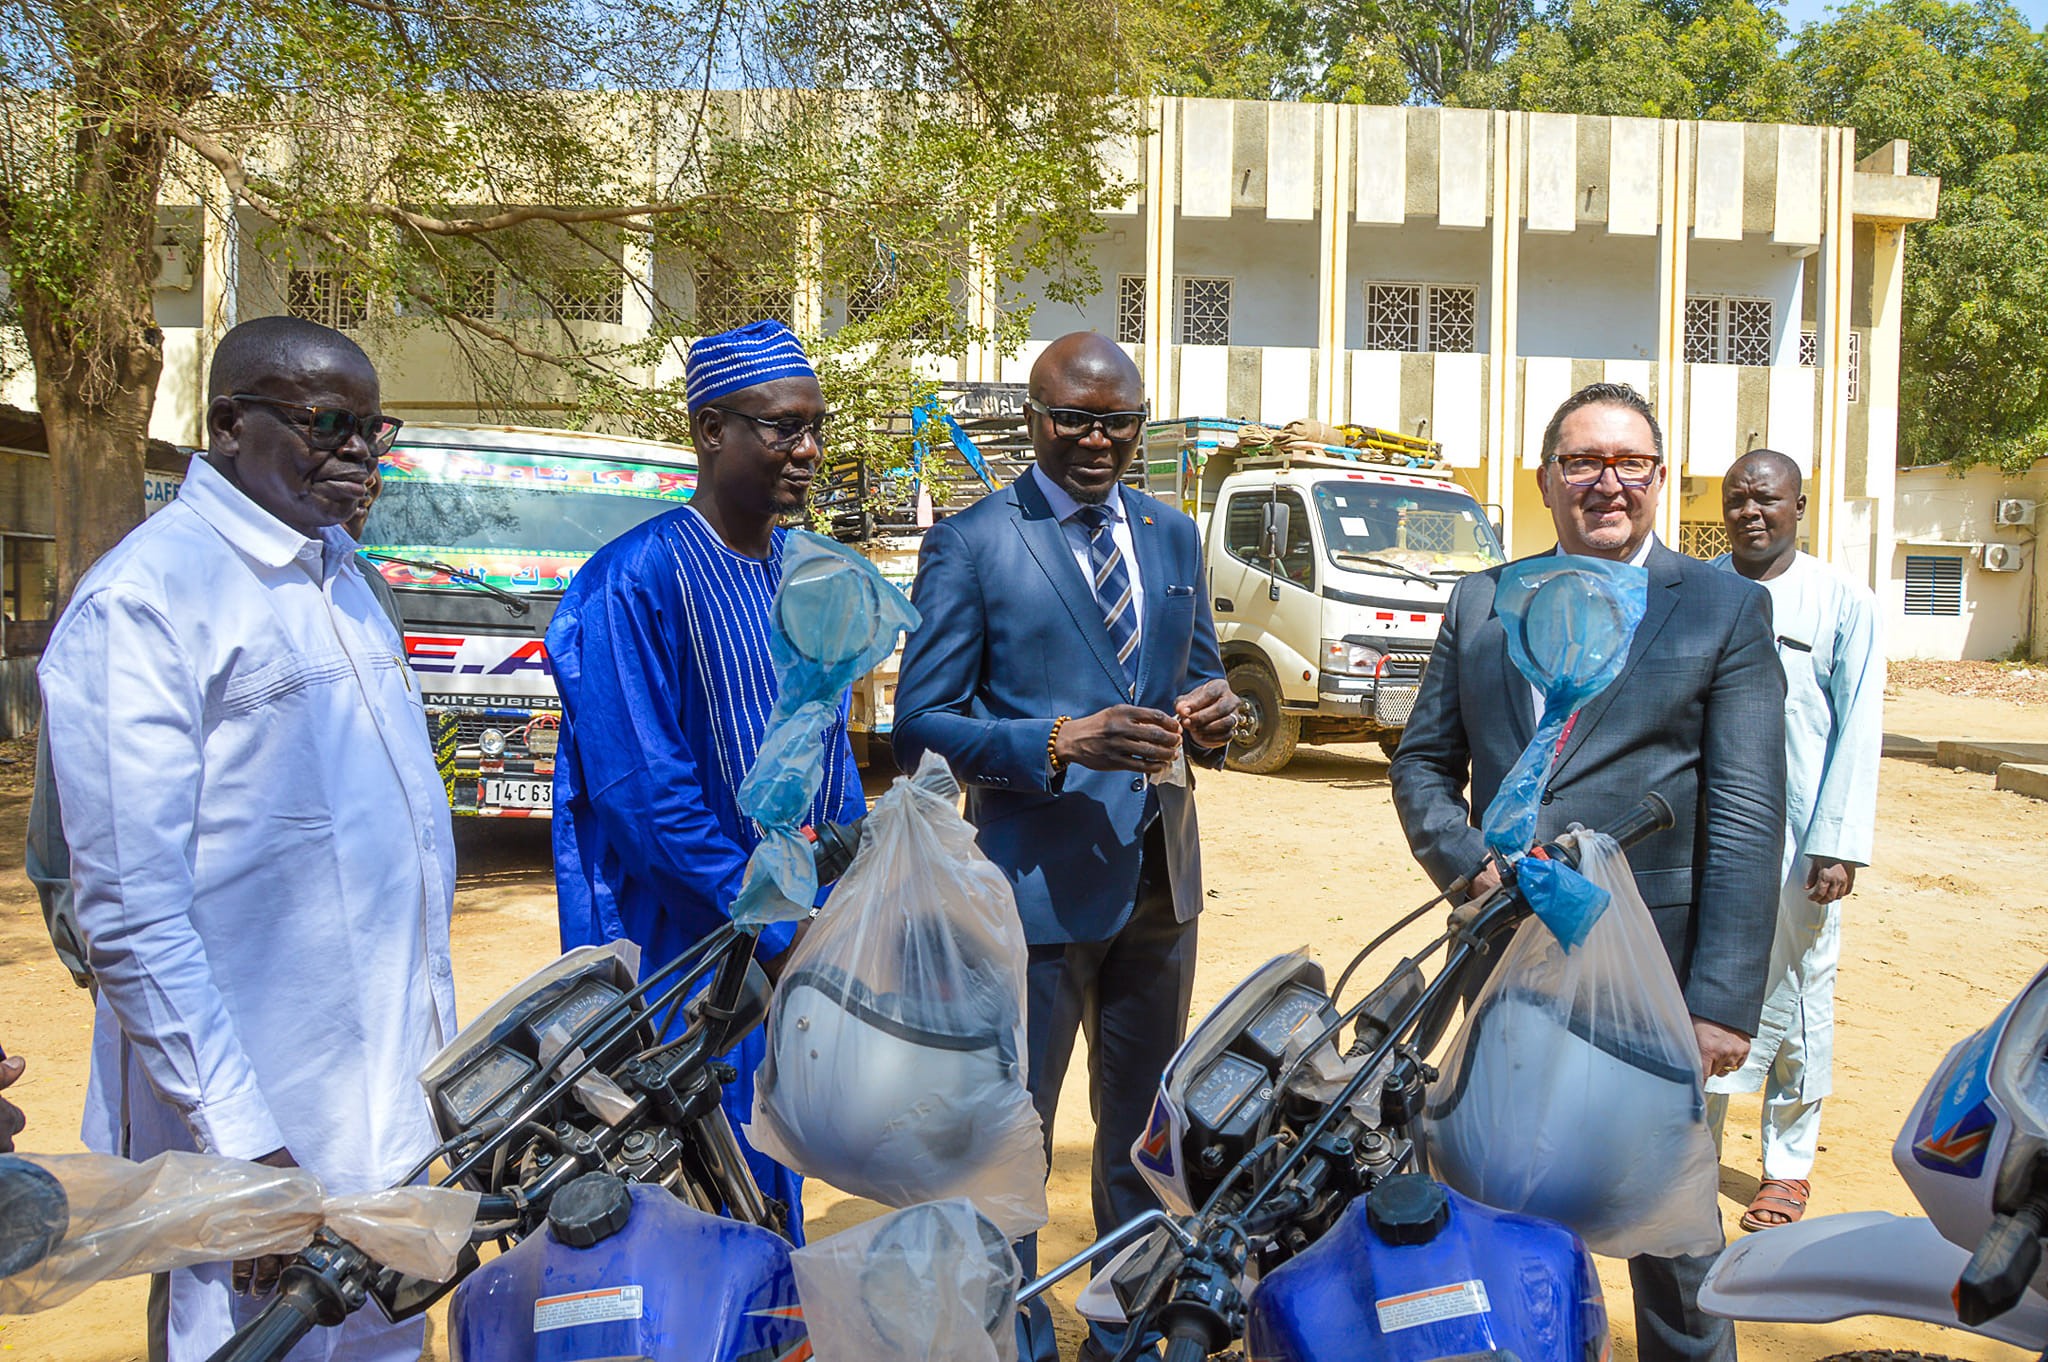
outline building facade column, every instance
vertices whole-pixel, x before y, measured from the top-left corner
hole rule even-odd
[[[1348,414],[1349,378],[1346,345],[1348,330],[1348,254],[1352,192],[1352,157],[1355,140],[1353,108],[1346,105],[1325,105],[1318,108],[1320,139],[1319,247],[1316,419],[1336,425]]]
[[[1171,418],[1178,415],[1178,395],[1174,388],[1170,348],[1175,219],[1178,209],[1177,171],[1179,160],[1179,99],[1161,96],[1152,101],[1152,135],[1148,138],[1145,159],[1146,193],[1144,212],[1146,283],[1144,342],[1142,371],[1145,389],[1156,416]]]
[[[1490,304],[1487,321],[1488,381],[1486,397],[1486,500],[1499,508],[1504,530],[1511,530],[1521,430],[1518,361],[1519,267],[1523,220],[1526,114],[1496,111],[1493,116],[1492,211],[1490,222]]]
[[[1657,286],[1658,336],[1653,407],[1665,438],[1666,478],[1655,529],[1666,545],[1677,546],[1687,450],[1687,372],[1685,360],[1685,315],[1689,265],[1689,246],[1693,213],[1693,123],[1662,119],[1660,126],[1662,178],[1659,209]]]
[[[1820,305],[1817,312],[1820,377],[1820,417],[1813,478],[1808,500],[1814,556],[1831,563],[1840,561],[1840,504],[1846,493],[1849,361],[1853,282],[1854,226],[1852,191],[1855,159],[1853,129],[1834,128],[1827,134],[1824,231],[1820,254]]]

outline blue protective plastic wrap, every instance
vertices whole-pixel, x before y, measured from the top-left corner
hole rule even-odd
[[[921,616],[902,593],[869,561],[847,545],[804,531],[791,531],[785,543],[783,574],[772,612],[770,646],[780,689],[756,762],[736,792],[739,808],[757,821],[764,835],[750,859],[743,889],[733,909],[733,920],[745,928],[801,918],[812,911],[818,888],[811,846],[800,829],[823,781],[823,737],[848,686],[893,652],[899,633],[916,628]]]
[[[1504,865],[1513,867],[1525,857],[1534,840],[1541,801],[1569,723],[1582,705],[1605,689],[1621,671],[1646,606],[1647,576],[1645,569],[1605,560],[1557,554],[1518,560],[1501,569],[1494,602],[1516,670],[1542,694],[1544,702],[1535,733],[1485,811],[1482,828],[1487,847]],[[1606,895],[1565,866],[1538,868],[1521,883],[1525,899],[1567,949],[1579,943],[1606,905]]]

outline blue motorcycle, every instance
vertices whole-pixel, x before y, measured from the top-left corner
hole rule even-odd
[[[1477,1362],[1601,1362],[1608,1350],[1607,1315],[1591,1256],[1576,1234],[1554,1222],[1484,1207],[1425,1174],[1419,1118],[1436,1071],[1425,1062],[1486,954],[1504,944],[1529,910],[1510,878],[1500,889],[1453,912],[1448,930],[1354,1005],[1340,1012],[1333,1001],[1367,955],[1444,900],[1424,904],[1360,951],[1332,991],[1306,954],[1282,955],[1239,984],[1192,1032],[1164,1074],[1147,1129],[1132,1153],[1166,1208],[1126,1224],[1021,1290],[1026,1301],[1091,1261],[1103,1264],[1077,1302],[1084,1317],[1125,1327],[1124,1362],[1165,1340],[1165,1362],[1196,1362],[1243,1340],[1252,1362]],[[1670,806],[1652,794],[1611,834],[1624,848],[1673,823]],[[1446,949],[1444,966],[1426,983],[1418,962]],[[1571,845],[1551,845],[1542,854],[1577,864]],[[1336,1050],[1346,1027],[1354,1032],[1346,1054]]]

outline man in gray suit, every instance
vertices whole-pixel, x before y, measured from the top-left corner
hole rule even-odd
[[[1648,604],[1620,676],[1572,717],[1537,821],[1537,838],[1548,839],[1573,822],[1605,826],[1653,790],[1669,801],[1677,823],[1630,852],[1635,875],[1687,1000],[1706,1074],[1728,1074],[1741,1066],[1758,1023],[1767,979],[1784,817],[1784,681],[1774,652],[1769,598],[1760,588],[1663,547],[1651,531],[1665,476],[1662,435],[1646,402],[1627,385],[1597,383],[1567,398],[1545,430],[1538,484],[1555,523],[1559,552],[1637,564],[1649,574]],[[1536,695],[1508,658],[1504,628],[1493,609],[1497,572],[1469,576],[1454,589],[1417,703],[1392,766],[1393,797],[1412,850],[1439,886],[1470,875],[1475,896],[1499,883],[1475,824],[1536,729]],[[1712,1256],[1631,1260],[1640,1357],[1646,1362],[1734,1358],[1733,1326],[1699,1311],[1695,1297]]]

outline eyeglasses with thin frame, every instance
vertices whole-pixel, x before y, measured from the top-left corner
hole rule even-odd
[[[730,416],[742,418],[765,430],[773,430],[773,435],[761,435],[762,442],[777,453],[786,453],[795,449],[807,433],[822,451],[826,435],[833,414],[828,412],[808,421],[800,417],[766,417],[714,404],[706,404],[709,408]]]
[[[1101,413],[1074,408],[1050,407],[1034,398],[1026,397],[1026,406],[1047,418],[1059,439],[1083,439],[1094,429],[1100,427],[1107,439],[1116,442],[1128,441],[1140,435],[1149,414],[1147,410],[1123,411]]]
[[[1553,457],[1551,461],[1567,485],[1578,487],[1590,487],[1598,484],[1607,469],[1612,468],[1620,485],[1625,488],[1642,488],[1651,484],[1662,461],[1657,456],[1631,454],[1618,456],[1574,455]]]
[[[345,408],[311,406],[253,394],[230,394],[230,401],[258,404],[280,411],[288,423],[296,427],[309,447],[323,452],[341,449],[360,433],[374,454],[381,458],[391,450],[404,421],[381,415],[366,421]]]

